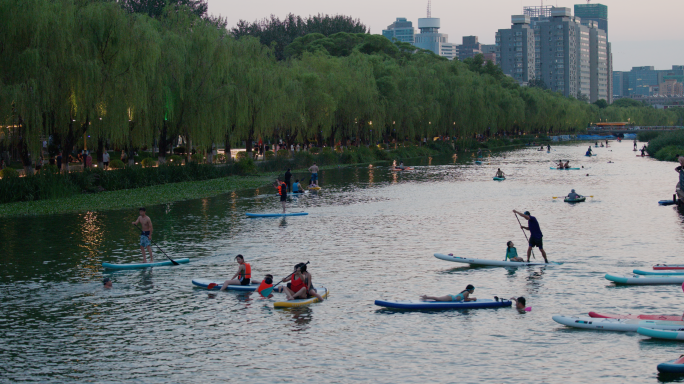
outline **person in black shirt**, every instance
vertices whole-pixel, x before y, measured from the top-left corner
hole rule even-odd
[[[288,168],[285,174],[285,182],[287,185],[287,189],[290,193],[292,190],[292,185],[291,183],[292,173],[291,173],[289,168]]]

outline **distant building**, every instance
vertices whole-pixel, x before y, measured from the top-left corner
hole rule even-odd
[[[624,76],[622,71],[614,71],[613,74],[612,79],[613,89],[612,87],[613,94],[613,98],[619,98],[623,97],[624,92],[623,91],[623,80]]]
[[[606,56],[607,78],[608,82],[607,87],[607,98],[605,99],[609,104],[612,103],[613,87],[613,75],[612,48],[609,42],[608,29],[608,7],[602,4],[595,3],[593,4],[578,4],[574,5],[575,17],[579,17],[583,22],[593,21],[598,23],[598,29],[605,32],[606,40]]]
[[[413,27],[412,22],[407,20],[406,18],[397,18],[395,22],[388,26],[387,29],[382,31],[382,35],[393,41],[395,40],[412,44],[414,44],[414,39],[415,31]]]
[[[490,61],[494,64],[496,65],[497,64],[496,55],[497,50],[495,49],[497,48],[496,44],[482,44],[481,47],[482,53],[484,57],[485,62]]]
[[[499,29],[496,35],[496,62],[501,68],[505,75],[509,75],[521,84],[526,84],[531,80],[535,79],[535,34],[530,25],[530,17],[525,15],[513,15],[511,18],[513,26],[509,29]]]
[[[612,94],[610,94],[609,83],[608,55],[607,40],[607,36],[604,30],[600,29],[598,23],[594,21],[589,21],[588,25],[590,34],[590,101],[594,102],[601,99],[612,102]]]
[[[468,58],[472,58],[478,54],[482,54],[481,44],[479,42],[477,36],[462,36],[462,44],[457,46],[458,51],[457,55],[458,59],[462,61]]]
[[[456,48],[455,44],[448,43],[448,34],[439,33],[440,25],[440,18],[418,18],[418,27],[421,32],[415,35],[415,46],[422,49],[429,50],[440,56],[446,57],[451,60],[457,56]]]

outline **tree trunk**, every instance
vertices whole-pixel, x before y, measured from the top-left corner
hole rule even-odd
[[[102,138],[100,138],[99,140],[98,138],[97,157],[97,162],[98,166],[100,169],[104,169],[103,161],[104,147],[104,142]]]
[[[62,157],[63,171],[68,174],[69,171],[69,158],[73,149],[75,143],[75,139],[73,129],[73,122],[69,121],[69,129],[67,134],[64,138],[62,152]]]
[[[163,122],[163,126],[159,138],[158,164],[161,165],[166,163],[166,156],[168,149],[167,129],[166,120]]]
[[[224,149],[224,153],[226,160],[226,162],[232,162],[231,149],[231,145],[229,135],[225,135]]]
[[[213,164],[213,159],[214,161],[213,154],[213,146],[214,148],[213,142],[208,148],[206,158],[207,163],[209,164]]]

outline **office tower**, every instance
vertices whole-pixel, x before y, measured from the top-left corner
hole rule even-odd
[[[623,97],[624,94],[622,85],[623,83],[623,72],[621,71],[614,71],[613,73],[612,80],[613,88],[612,90],[614,99]]]
[[[593,4],[578,4],[574,5],[575,17],[579,17],[583,22],[594,21],[598,23],[598,29],[604,31],[606,35],[606,43],[609,39],[608,20],[608,7],[602,4],[597,3]],[[611,90],[613,86],[612,75],[612,70],[613,66],[612,59],[612,48],[609,42],[607,43],[606,52],[606,61],[608,84],[607,83],[608,93],[608,97],[606,100],[609,104],[612,103],[612,96],[613,92]]]
[[[455,58],[457,54],[456,49],[456,45],[448,42],[448,35],[446,34],[439,33],[440,25],[440,19],[429,17],[427,18],[418,18],[418,27],[421,32],[415,35],[415,46],[422,49],[429,50],[440,56],[446,57],[451,60]]]
[[[484,57],[485,62],[490,61],[494,64],[496,65],[497,63],[496,59],[497,45],[495,44],[482,44],[481,47],[482,53]]]
[[[684,66],[678,65],[673,65],[671,70],[655,70],[653,66],[646,66],[634,67],[629,71],[615,72],[613,77],[614,91],[615,96],[626,97],[639,96],[643,97],[663,95],[671,96],[677,94],[679,85],[678,84],[684,83]],[[618,88],[618,81],[622,81]]]
[[[412,44],[414,44],[414,35],[415,31],[413,27],[412,23],[405,18],[397,18],[395,22],[388,26],[387,29],[382,31],[382,35],[393,41],[395,40]]]
[[[478,54],[482,54],[481,45],[478,40],[478,36],[462,36],[462,44],[457,46],[457,55],[458,59],[462,61],[468,58],[472,58]]]
[[[533,30],[530,26],[530,17],[523,15],[513,15],[511,18],[513,26],[509,29],[499,29],[496,35],[496,62],[501,68],[505,75],[509,75],[522,84],[524,84],[535,78],[535,35]]]

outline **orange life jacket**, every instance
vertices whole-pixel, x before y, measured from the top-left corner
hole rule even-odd
[[[251,279],[251,267],[249,263],[243,263],[243,264],[245,267],[245,271],[240,273],[239,278],[239,279],[246,278]]]
[[[279,193],[282,197],[283,196],[287,194],[287,184],[283,182],[282,182],[279,187]]]

